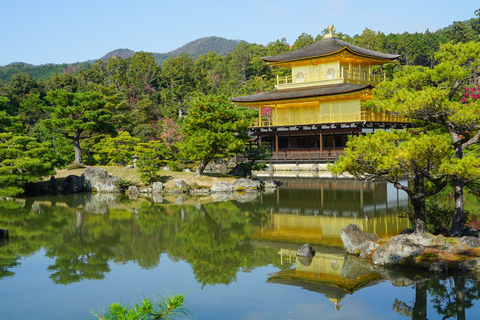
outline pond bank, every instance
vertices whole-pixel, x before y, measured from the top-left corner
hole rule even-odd
[[[432,273],[465,272],[480,272],[480,241],[477,230],[469,230],[469,234],[461,238],[446,238],[440,235],[436,236],[429,234],[417,234],[408,232],[392,237],[384,239],[379,239],[377,235],[373,233],[371,234],[363,233],[359,226],[355,224],[351,224],[341,230],[341,236],[344,248],[346,253],[357,255],[361,258],[369,261],[376,266],[398,266],[414,268],[428,271]]]

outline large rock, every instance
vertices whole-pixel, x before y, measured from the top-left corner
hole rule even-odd
[[[470,236],[464,236],[459,239],[458,242],[472,248],[475,248],[480,247],[480,239]]]
[[[268,189],[275,189],[283,184],[283,183],[279,181],[267,180],[262,182],[263,188]]]
[[[100,179],[97,183],[95,187],[98,193],[115,193],[119,192],[116,182],[117,181],[121,180],[121,178],[117,177],[108,177]]]
[[[69,194],[79,193],[83,191],[83,178],[75,175],[70,175],[63,179],[64,180],[60,182],[60,184],[56,187],[57,193],[64,195]]]
[[[9,234],[8,229],[2,228],[0,228],[0,239],[8,238],[9,236]]]
[[[474,271],[476,272],[480,272],[480,258],[476,258],[471,260],[461,262],[458,266],[458,269],[463,272],[470,272]]]
[[[378,235],[374,233],[371,234],[363,233],[360,228],[357,224],[350,224],[341,230],[340,234],[343,244],[345,252],[353,254],[359,254],[362,250],[366,241],[378,241],[379,239]]]
[[[312,258],[314,257],[316,252],[315,251],[310,244],[311,243],[307,243],[303,245],[297,250],[296,255],[297,256]]]
[[[243,192],[241,191],[247,192],[258,191],[261,189],[261,185],[260,181],[253,180],[251,179],[242,178],[235,180],[233,184],[233,189],[236,191]]]
[[[154,182],[152,186],[151,192],[154,194],[163,193],[163,183],[161,182]]]
[[[362,250],[360,254],[360,258],[364,259],[371,254],[376,250],[379,248],[379,244],[375,242],[371,241],[368,241],[364,242]]]
[[[243,163],[239,163],[241,164],[237,164],[228,174],[241,177],[246,177],[252,175],[251,170],[249,166]]]
[[[81,176],[83,179],[83,190],[86,191],[92,191],[93,189],[97,189],[97,185],[102,178],[106,178],[110,176],[109,175],[108,172],[104,169],[93,167],[87,169],[83,172]]]
[[[135,186],[129,186],[128,191],[129,195],[136,196],[138,196],[140,192],[139,191],[137,187]]]
[[[372,262],[376,265],[393,265],[405,260],[409,258],[415,257],[421,255],[425,249],[425,246],[421,244],[415,242],[411,239],[402,235],[403,236],[397,236],[377,250],[372,257]]]
[[[444,273],[448,271],[448,264],[447,262],[442,260],[442,261],[435,262],[430,264],[429,267],[429,272],[434,273]]]
[[[189,184],[185,182],[185,181],[181,179],[177,179],[176,181],[175,179],[175,183],[178,188],[183,191],[187,190],[189,188]]]
[[[210,188],[211,192],[233,192],[234,190],[233,186],[226,182],[218,182],[215,184]]]

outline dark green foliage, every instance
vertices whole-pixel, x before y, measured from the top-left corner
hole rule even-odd
[[[117,180],[116,182],[117,188],[120,192],[124,192],[129,189],[130,186],[135,186],[135,183],[129,180]]]

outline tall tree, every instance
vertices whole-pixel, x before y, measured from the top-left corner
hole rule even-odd
[[[403,131],[378,131],[373,134],[355,137],[348,142],[346,152],[331,168],[334,173],[339,174],[347,172],[360,179],[369,179],[380,177],[393,184],[395,188],[402,190],[406,192],[414,209],[415,219],[415,233],[426,233],[425,198],[439,192],[446,186],[450,176],[442,171],[451,158],[451,149],[448,139],[445,135],[432,135],[421,133],[415,133]],[[406,175],[410,175],[413,181],[413,187],[402,185],[399,181]],[[425,185],[426,179],[434,186],[428,190]]]
[[[480,74],[480,43],[470,42],[454,44],[450,43],[442,46],[435,58],[440,62],[432,69],[421,67],[407,67],[396,74],[393,80],[383,82],[374,89],[371,104],[375,106],[380,110],[403,116],[418,121],[420,125],[432,125],[448,133],[451,138],[452,147],[455,152],[454,156],[458,161],[464,158],[464,149],[480,140],[480,99],[462,99],[465,91],[465,87],[474,82],[478,83]],[[464,212],[463,188],[465,180],[458,176],[455,182],[455,205],[453,222],[450,234],[455,237],[462,234],[464,226]],[[469,162],[475,159],[468,159]]]
[[[115,127],[112,121],[112,112],[104,108],[106,103],[97,92],[75,93],[68,92],[62,89],[47,92],[46,100],[52,105],[44,108],[50,112],[50,117],[42,122],[49,128],[53,128],[57,130],[73,142],[75,154],[75,164],[83,164],[82,151],[80,147],[80,141],[93,135],[101,133],[111,133],[115,132]]]
[[[202,160],[196,174],[201,175],[209,162],[225,156],[244,150],[244,143],[247,138],[246,131],[250,123],[250,119],[253,117],[252,110],[241,107],[236,108],[226,96],[199,96],[192,101],[187,117],[185,118],[182,130],[185,137],[185,141],[181,145],[182,154],[185,158],[195,160]]]

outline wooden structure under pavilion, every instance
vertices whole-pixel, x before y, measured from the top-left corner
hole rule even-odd
[[[359,135],[377,130],[398,129],[410,126],[408,119],[380,112],[376,113],[364,109],[361,104],[372,97],[371,89],[377,84],[385,79],[385,75],[375,74],[370,67],[393,61],[400,56],[370,50],[344,42],[330,33],[321,40],[301,49],[274,56],[261,58],[267,63],[273,66],[291,68],[291,76],[277,78],[276,90],[240,97],[232,98],[235,104],[258,107],[259,115],[251,125],[252,141],[269,149],[272,155],[270,162],[296,163],[304,162],[314,163],[335,161],[343,152],[349,135]],[[265,107],[271,109],[271,116],[262,116],[262,111]]]

